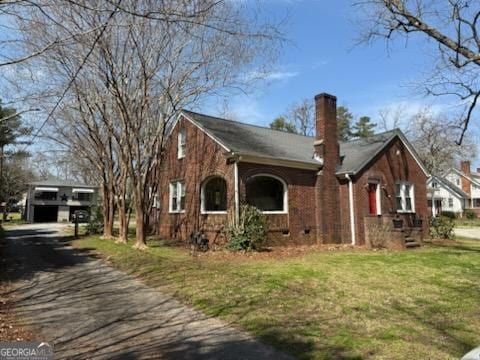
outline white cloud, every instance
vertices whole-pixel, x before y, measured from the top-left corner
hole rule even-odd
[[[299,75],[299,73],[295,71],[279,70],[272,71],[252,71],[247,73],[245,77],[247,81],[255,80],[278,81],[284,81]]]

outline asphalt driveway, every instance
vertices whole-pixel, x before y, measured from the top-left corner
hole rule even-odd
[[[476,239],[480,240],[480,227],[470,227],[468,228],[455,228],[454,231],[457,236],[459,236],[469,238]]]
[[[290,359],[287,355],[257,341],[244,332],[237,330],[217,319],[210,318],[199,312],[183,305],[174,299],[107,265],[104,261],[93,258],[86,253],[68,246],[62,235],[63,226],[59,224],[13,226],[7,230],[6,253],[10,263],[6,276],[13,282],[19,316],[30,326],[37,331],[39,341],[54,343],[56,359],[275,359]]]

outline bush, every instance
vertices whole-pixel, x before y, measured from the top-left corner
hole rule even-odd
[[[231,250],[235,251],[246,250],[259,250],[266,240],[267,236],[267,219],[265,215],[260,212],[257,208],[249,205],[241,206],[239,220],[237,225],[232,218],[225,230],[225,235],[228,242],[227,247]]]
[[[433,217],[430,221],[430,234],[433,238],[446,239],[454,239],[454,231],[453,233],[454,223],[451,218],[443,216],[439,216],[437,217]]]
[[[476,214],[473,210],[469,209],[466,209],[465,212],[465,217],[470,220],[474,220],[477,219],[477,215]]]
[[[103,231],[103,215],[100,207],[99,206],[95,206],[90,209],[90,216],[89,221],[87,225],[87,234],[92,235],[97,234],[101,234]]]
[[[446,217],[451,219],[455,219],[457,218],[457,214],[455,212],[451,211],[442,211],[441,214],[441,216]]]

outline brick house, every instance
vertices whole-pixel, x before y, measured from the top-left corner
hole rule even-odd
[[[428,174],[411,145],[399,129],[375,135],[370,138],[337,143],[336,97],[326,94],[315,96],[316,116],[316,137],[308,137],[218,118],[184,110],[170,129],[159,179],[158,233],[166,239],[184,240],[194,231],[203,231],[211,243],[223,243],[222,229],[228,218],[238,217],[240,205],[249,202],[267,215],[269,227],[269,242],[276,245],[289,244],[342,243],[358,245],[370,245],[373,227],[381,226],[391,232],[389,237],[395,247],[404,247],[412,235],[419,241],[426,234],[427,215],[426,182]],[[394,218],[398,229],[392,228]]]

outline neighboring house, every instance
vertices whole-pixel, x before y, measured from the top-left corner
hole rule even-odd
[[[370,138],[337,143],[336,97],[326,94],[315,96],[316,112],[316,137],[308,137],[218,118],[183,110],[172,127],[166,145],[159,181],[159,196],[158,232],[162,237],[184,241],[192,232],[203,231],[211,243],[225,241],[221,232],[227,222],[237,218],[241,204],[250,203],[267,215],[270,244],[308,244],[327,243],[370,244],[371,229],[382,225],[393,231],[393,219],[402,219],[404,227],[415,231],[415,236],[420,239],[425,234],[428,215],[426,192],[427,172],[410,144],[399,129],[375,135]],[[399,237],[411,232],[396,232]]]
[[[440,214],[444,211],[452,212],[462,217],[469,195],[453,183],[446,179],[438,176],[431,176],[427,182],[427,190],[428,206],[431,210],[432,215],[436,216]]]
[[[71,221],[73,213],[77,210],[89,210],[97,201],[98,187],[73,182],[56,180],[48,180],[30,183],[27,195],[27,203],[25,215],[26,220],[31,223],[36,222],[58,222]]]
[[[462,161],[460,165],[460,170],[453,168],[449,169],[444,175],[443,177],[460,189],[466,194],[464,209],[470,209],[476,213],[478,218],[480,215],[480,168],[478,168],[476,173],[471,171],[471,165],[470,161]]]

